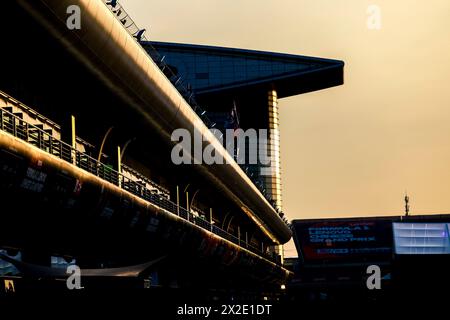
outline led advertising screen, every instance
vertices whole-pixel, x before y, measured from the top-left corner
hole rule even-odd
[[[347,261],[364,260],[370,261],[389,257],[392,252],[392,225],[391,221],[379,220],[351,220],[307,221],[303,222],[298,220],[294,222],[296,240],[301,252],[301,255],[306,262],[310,261],[331,260],[343,260]]]

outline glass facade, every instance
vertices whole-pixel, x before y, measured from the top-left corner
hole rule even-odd
[[[307,70],[315,66],[315,64],[300,63],[294,60],[290,61],[276,56],[270,57],[259,57],[252,55],[226,53],[213,53],[202,50],[188,49],[188,50],[160,47],[156,45],[159,54],[164,57],[164,61],[181,76],[184,83],[189,83],[194,91],[205,90],[213,88],[234,85],[243,84],[264,79],[277,77],[287,74]]]

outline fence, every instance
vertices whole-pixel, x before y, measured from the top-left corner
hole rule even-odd
[[[88,155],[73,148],[68,144],[60,140],[55,138],[47,131],[25,121],[18,115],[12,113],[4,109],[0,109],[0,129],[52,155],[71,163],[79,168],[84,170],[129,192],[175,215],[217,235],[268,259],[275,261],[275,257],[255,247],[211,223],[200,216],[196,216],[182,207],[163,196],[165,190],[158,190],[158,185],[147,178],[143,180],[135,180],[126,177],[111,167],[100,162]],[[147,182],[155,189],[150,189],[145,186]]]

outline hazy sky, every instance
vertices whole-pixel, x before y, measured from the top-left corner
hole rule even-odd
[[[264,50],[345,60],[345,82],[343,86],[280,100],[281,150],[284,210],[290,219],[305,218],[394,215],[403,213],[403,197],[406,188],[411,197],[411,214],[450,213],[450,1],[446,0],[239,0],[121,0],[124,6],[140,26],[147,29],[147,38],[154,40],[203,44]],[[367,8],[373,4],[381,8],[381,30],[370,30],[367,26]],[[286,255],[295,255],[292,245],[288,245]]]

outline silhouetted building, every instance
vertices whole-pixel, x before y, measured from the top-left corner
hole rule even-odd
[[[442,298],[438,287],[450,285],[448,270],[450,266],[450,215],[432,215],[406,216],[354,218],[298,220],[293,221],[294,238],[299,257],[290,261],[291,269],[296,273],[288,286],[291,298],[307,301],[378,301],[384,303],[406,302],[410,300],[424,300],[428,298]],[[367,288],[367,280],[374,272],[367,269],[371,266],[380,267],[380,290]]]
[[[2,5],[3,17],[0,21],[2,40],[7,46],[2,50],[0,88],[0,192],[3,205],[14,210],[1,210],[2,231],[0,237],[1,259],[9,264],[2,271],[14,265],[22,276],[36,279],[68,277],[61,269],[75,262],[87,275],[117,278],[124,274],[143,281],[151,287],[227,290],[276,290],[293,274],[282,265],[282,254],[276,249],[291,238],[290,225],[281,212],[281,172],[279,162],[278,99],[343,84],[343,62],[332,60],[255,51],[188,45],[148,42],[142,29],[137,27],[121,5],[115,1],[103,1],[42,0],[33,2],[9,1]],[[175,165],[171,156],[175,142],[170,139],[175,129],[185,129],[192,135],[196,132],[207,132],[218,124],[222,127],[268,129],[271,137],[264,146],[273,160],[269,167],[271,175],[260,176],[261,167],[239,166],[232,155],[210,135],[206,135],[200,147],[213,146],[214,151],[230,162],[226,165],[208,164]],[[82,10],[82,28],[71,30],[66,26],[67,6],[78,5]]]

